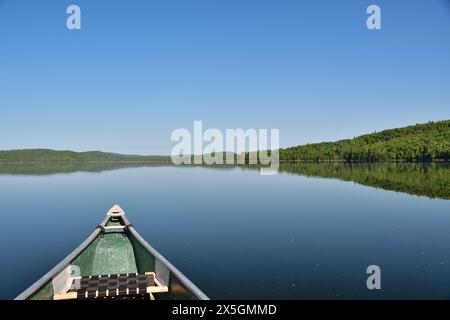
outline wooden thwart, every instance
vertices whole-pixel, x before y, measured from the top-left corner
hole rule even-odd
[[[153,293],[161,293],[168,292],[168,287],[161,284],[156,277],[155,272],[148,272],[144,274],[133,273],[131,274],[105,275],[99,276],[77,277],[73,278],[71,289],[65,293],[60,293],[53,296],[54,300],[85,299],[119,298],[137,296],[145,294],[149,294],[151,299],[154,298]]]

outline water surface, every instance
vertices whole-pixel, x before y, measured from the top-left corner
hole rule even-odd
[[[4,230],[0,235],[0,299],[13,298],[54,266],[85,239],[102,219],[107,209],[117,202],[127,211],[128,217],[142,236],[212,298],[274,298],[297,299],[320,298],[360,298],[364,299],[393,298],[450,298],[450,170],[448,165],[323,165],[301,164],[283,165],[279,174],[274,176],[262,176],[253,168],[227,167],[176,167],[162,164],[108,165],[103,164],[89,165],[84,164],[56,165],[31,164],[4,165],[0,166],[1,216]],[[369,291],[366,286],[366,267],[372,264],[380,265],[382,272],[382,291]]]

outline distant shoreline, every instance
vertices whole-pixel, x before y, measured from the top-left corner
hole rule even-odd
[[[395,162],[426,163],[431,162],[450,162],[450,120],[443,120],[393,129],[389,129],[348,139],[331,142],[317,143],[278,149],[278,158],[280,162],[305,162],[318,163],[323,162],[360,163]],[[23,149],[21,150],[0,150],[0,163],[68,163],[72,162],[115,163],[164,163],[171,162],[171,156],[165,155],[129,155],[96,151],[78,152],[67,150],[37,149]],[[240,157],[245,157],[245,162],[249,163],[251,158],[259,158],[258,151],[252,152],[243,152],[239,154],[233,153],[234,163]],[[231,152],[213,152],[215,158],[227,159]],[[185,159],[195,158],[195,155],[182,155]],[[269,150],[267,153],[277,152]],[[277,159],[272,156],[271,161]]]
[[[89,160],[63,160],[59,161],[0,161],[0,164],[67,164],[86,163],[99,164],[106,163],[104,164],[125,163],[135,164],[146,163],[164,163],[173,164],[173,162],[169,160],[99,160],[95,161]],[[309,160],[279,160],[280,163],[312,163],[316,164],[325,163],[364,164],[389,163],[424,163],[422,164],[431,163],[450,163],[450,160],[444,159],[422,160],[406,160],[398,159],[396,160],[388,160],[366,161],[358,161],[336,160],[321,160],[317,161]],[[180,164],[183,166],[189,165],[196,166],[200,165],[203,166],[226,165],[234,165],[238,166],[243,165],[261,165],[259,164],[251,164],[247,163],[243,164],[234,163],[232,164],[228,164],[224,162],[223,164]]]
[[[135,160],[137,161],[129,160],[100,160],[96,161],[84,160],[66,160],[62,161],[0,161],[0,164],[46,164],[79,163],[172,163],[171,161],[165,160]]]

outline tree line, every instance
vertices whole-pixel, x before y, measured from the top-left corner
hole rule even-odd
[[[291,161],[312,161],[316,162],[323,161],[366,162],[385,161],[450,161],[450,120],[425,123],[401,128],[391,129],[364,135],[350,139],[342,140],[335,142],[327,142],[303,145],[284,149],[280,149],[280,160]]]

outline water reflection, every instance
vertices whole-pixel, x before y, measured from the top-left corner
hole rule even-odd
[[[431,198],[450,199],[450,163],[361,163],[355,164],[334,162],[336,163],[281,163],[279,172],[304,176],[337,179],[345,181],[351,181],[363,185],[420,196],[425,196]],[[0,175],[46,175],[79,172],[98,172],[128,168],[173,166],[167,162],[68,162],[66,163],[44,163],[0,164]],[[236,166],[202,166],[208,168],[218,170],[234,169]],[[243,170],[259,170],[258,166],[239,166]]]

